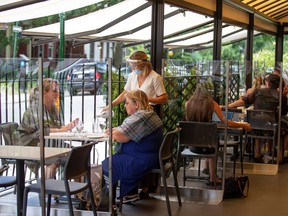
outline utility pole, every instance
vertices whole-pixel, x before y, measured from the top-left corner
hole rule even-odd
[[[65,13],[61,13],[59,14],[60,26],[60,36],[59,53],[59,60],[63,60],[65,56]]]

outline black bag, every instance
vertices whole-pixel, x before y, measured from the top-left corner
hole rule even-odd
[[[240,176],[236,178],[232,177],[230,177],[225,179],[224,198],[224,199],[235,198],[244,198],[248,196],[249,188],[249,180],[248,176]]]

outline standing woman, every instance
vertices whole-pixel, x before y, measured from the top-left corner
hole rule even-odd
[[[125,100],[125,94],[129,91],[141,90],[147,95],[149,103],[153,108],[155,112],[155,106],[159,104],[163,104],[167,102],[167,94],[164,86],[163,79],[158,73],[154,71],[151,63],[148,58],[147,54],[143,51],[135,51],[130,57],[127,61],[131,67],[132,71],[129,75],[125,86],[123,91],[116,99],[112,101],[112,106],[118,105]],[[149,174],[142,180],[142,190],[140,193],[140,198],[145,198],[149,197],[149,193],[148,188],[153,193],[157,185],[158,179],[156,174]],[[109,107],[107,105],[102,111],[107,111]],[[135,191],[130,194],[137,194],[137,191]]]
[[[127,61],[132,69],[132,72],[128,75],[128,79],[124,88],[123,92],[112,102],[112,106],[118,105],[125,100],[125,93],[130,90],[141,90],[147,94],[149,103],[153,107],[158,104],[162,104],[167,102],[167,96],[162,77],[157,73],[153,69],[152,65],[148,58],[147,54],[143,51],[135,51],[130,57]],[[104,110],[108,110],[108,107],[105,107]]]

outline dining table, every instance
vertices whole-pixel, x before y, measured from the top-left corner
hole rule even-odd
[[[44,136],[44,139],[50,139],[72,141],[77,141],[92,142],[97,141],[99,142],[104,141],[108,141],[108,137],[106,134],[102,133],[83,132],[81,133],[70,131],[72,132],[63,132],[51,133],[48,135]]]
[[[5,145],[1,145],[0,148],[0,158],[7,159],[14,159],[16,162],[16,185],[17,191],[16,189],[17,203],[17,215],[20,216],[22,215],[22,211],[23,207],[22,208],[23,200],[23,194],[25,185],[25,181],[24,162],[27,160],[36,161],[40,161],[40,147],[36,146],[29,146]],[[71,150],[71,148],[61,148],[45,147],[44,150],[44,159],[46,160],[51,159],[55,157],[62,156],[68,154]]]

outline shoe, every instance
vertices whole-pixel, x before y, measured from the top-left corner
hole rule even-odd
[[[145,199],[149,198],[149,193],[148,192],[140,191],[139,196],[140,199]]]
[[[127,195],[123,197],[123,204],[133,202],[140,200],[139,194],[135,194],[133,195]]]
[[[222,184],[222,179],[218,178],[216,181],[216,186],[221,186]],[[209,181],[205,184],[208,186],[214,186],[214,181],[207,180]]]
[[[204,168],[202,171],[203,174],[209,175],[209,169],[208,168]]]

